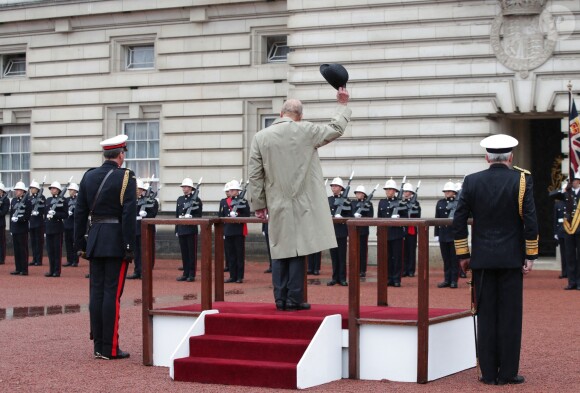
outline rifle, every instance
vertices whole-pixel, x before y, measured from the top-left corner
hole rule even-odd
[[[202,182],[203,177],[201,177],[198,182],[195,188],[195,190],[189,203],[183,206],[187,209],[186,210],[185,213],[180,217],[187,218],[191,218],[191,212],[196,210],[199,209],[199,203],[197,203],[197,199],[199,194],[200,186]]]
[[[445,209],[450,211],[448,218],[453,218],[458,205],[459,198],[461,194],[462,190],[461,188],[457,193],[457,194],[453,201],[448,201],[448,202]],[[464,181],[466,176],[464,176],[463,181]]]
[[[147,190],[144,198],[139,200],[140,211],[139,215],[143,217],[144,215],[140,212],[145,212],[147,208],[150,208],[154,206],[155,202],[155,200],[161,188],[161,186],[160,185],[154,193],[151,184],[153,181],[154,175],[152,175],[150,181],[149,186]],[[196,187],[196,191],[197,193],[197,189]],[[201,183],[201,178],[200,181]]]
[[[30,191],[29,189],[28,189],[19,202],[15,205],[14,209],[14,213],[12,217],[13,218],[18,218],[25,214],[25,203],[29,195]]]
[[[66,186],[61,188],[58,195],[52,199],[49,211],[56,211],[54,210],[58,207],[64,206],[63,205],[64,196],[69,187],[71,182],[72,182],[73,176],[71,176]],[[48,218],[50,219],[53,217],[51,216]]]
[[[365,211],[363,212],[369,211],[368,204],[372,200],[373,196],[379,185],[380,184],[377,184],[370,194],[363,200],[362,204],[360,204],[358,209],[357,210],[354,215],[356,217],[360,216],[363,211]]]
[[[345,204],[348,199],[348,195],[350,190],[350,185],[354,175],[354,170],[351,174],[351,175],[347,184],[347,187],[344,189],[339,197],[335,199],[334,204],[337,207],[335,211],[335,217],[341,217],[342,210],[347,211],[351,210],[351,206],[346,206]]]
[[[43,207],[45,207],[41,205],[43,192],[46,179],[45,175],[39,191],[36,195],[36,198],[33,207],[31,215],[36,216],[38,215],[38,209]]]
[[[399,211],[401,208],[402,197],[403,193],[402,190],[403,186],[406,182],[406,176],[404,176],[401,185],[401,189],[398,193],[396,200],[397,201],[397,205],[395,206],[391,215],[391,218],[400,218]]]
[[[414,194],[407,204],[408,208],[408,217],[410,218],[411,215],[420,212],[416,209],[417,197],[418,191],[420,187],[421,181],[418,182],[418,183]]]
[[[230,214],[233,217],[239,208],[245,208],[247,205],[243,203],[247,191],[248,183],[249,185],[249,180],[247,180],[241,193],[239,194],[237,199],[232,199],[232,208]],[[233,215],[231,214],[234,213]]]

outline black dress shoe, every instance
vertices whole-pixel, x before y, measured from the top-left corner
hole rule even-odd
[[[181,281],[186,281],[187,277],[185,276],[180,276],[176,278],[176,281],[183,282]]]
[[[61,265],[64,267],[74,266],[73,265],[73,264],[69,262],[66,262],[68,263]]]
[[[265,270],[264,273],[272,273],[272,269],[270,268],[269,268]]]
[[[236,282],[236,280],[232,278],[228,278],[230,279],[227,279],[223,282],[226,283],[232,283]]]
[[[13,271],[9,273],[12,275],[20,275],[20,271]]]
[[[54,273],[48,272],[43,275],[46,277],[51,277],[54,275],[52,274]]]
[[[450,287],[450,283],[448,282],[442,282],[438,284],[437,285],[438,288],[443,288]]]
[[[309,270],[307,271],[307,275],[312,275],[313,273],[313,271]]]
[[[86,274],[85,277],[86,278],[90,278],[90,274]]]
[[[183,271],[185,269],[181,266],[179,267],[178,268],[179,271]]]
[[[562,289],[566,290],[574,290],[578,287],[577,286],[576,284],[570,284],[568,285]]]
[[[521,384],[525,382],[525,378],[524,377],[520,375],[516,375],[516,376],[510,379],[505,380],[503,379],[499,379],[498,377],[497,385],[516,384]]]
[[[337,281],[333,280],[332,280],[328,282],[327,281],[327,286],[333,286],[337,284]]]
[[[186,281],[189,282],[193,282],[195,281],[195,277],[191,276],[187,277]]]
[[[451,282],[450,284],[450,288],[458,288],[458,286],[457,282]]]
[[[60,277],[60,273],[53,273],[52,277]]]
[[[488,380],[483,378],[479,378],[479,381],[484,384],[489,385],[497,385],[496,381],[494,380]]]
[[[285,310],[307,310],[311,309],[311,307],[309,303],[299,303],[287,302],[286,305]]]
[[[568,278],[567,277],[567,275],[562,274],[557,277],[560,279]]]
[[[71,266],[74,267],[78,267],[78,263],[72,263]]]
[[[112,355],[106,356],[108,355],[103,355],[97,352],[95,352],[95,358],[100,359],[106,360],[110,360],[125,359],[130,357],[130,354],[121,350],[117,350],[117,355],[113,356]]]
[[[360,275],[361,279],[362,278],[366,277],[366,272],[361,272]]]
[[[338,285],[344,286],[348,286],[348,283],[346,281],[342,281],[338,283],[340,284]]]
[[[22,271],[24,272],[20,272],[20,275],[24,276],[28,276],[28,272],[26,271]]]
[[[224,272],[229,272],[230,270],[227,266],[225,269],[224,267]]]
[[[387,284],[387,286],[394,286],[394,282],[392,281],[388,281]]]
[[[313,273],[313,275],[317,275],[316,276],[320,275],[320,272],[317,270],[316,269]]]
[[[401,283],[400,282],[396,282],[392,285],[395,287],[401,287]]]
[[[133,274],[129,276],[127,276],[127,279],[132,280],[137,279],[141,279],[141,275],[136,273]]]
[[[466,273],[462,272],[461,271],[459,275],[461,279],[462,278],[467,278],[467,277]]]
[[[409,273],[409,277],[413,277],[416,275],[413,273]]]
[[[32,262],[28,263],[28,266],[34,266],[37,264],[35,262]]]
[[[403,272],[402,277],[407,277],[410,275],[408,273],[404,273]]]
[[[286,307],[286,306],[285,302],[281,301],[277,301],[275,302],[276,306],[276,309],[279,311],[284,311]]]
[[[244,280],[240,279],[235,281],[236,283],[240,283],[240,284],[244,282],[242,281]]]

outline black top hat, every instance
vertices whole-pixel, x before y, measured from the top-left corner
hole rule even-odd
[[[320,72],[327,82],[331,85],[337,90],[341,87],[345,87],[348,81],[349,77],[347,70],[343,66],[339,64],[322,64],[320,67]]]

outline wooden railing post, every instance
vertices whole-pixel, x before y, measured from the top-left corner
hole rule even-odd
[[[428,366],[429,310],[429,225],[418,226],[418,275],[418,346],[417,383],[428,383]]]
[[[143,346],[143,364],[147,366],[153,365],[153,319],[149,312],[153,307],[153,297],[152,270],[154,254],[154,239],[153,234],[155,230],[154,224],[148,225],[149,220],[145,219],[141,223],[141,231],[142,235],[140,248],[144,251],[142,257],[142,314]]]
[[[214,223],[214,263],[215,285],[214,292],[215,290],[214,299],[216,302],[220,301],[224,301],[224,238],[223,240],[224,233],[224,229],[223,224],[220,219]]]
[[[201,302],[202,310],[210,310],[212,307],[212,260],[211,256],[212,244],[212,221],[208,221],[207,223],[200,225],[201,245],[202,243],[201,252],[201,275],[202,279],[201,286]]]
[[[360,379],[359,368],[359,332],[360,304],[360,280],[359,276],[360,268],[360,240],[358,227],[348,224],[349,250],[348,266],[350,279],[349,290],[349,308],[348,315],[349,347],[348,351],[349,355],[349,379]]]
[[[388,262],[387,233],[388,228],[384,226],[377,226],[377,306],[388,306],[388,291],[387,287],[388,275]]]

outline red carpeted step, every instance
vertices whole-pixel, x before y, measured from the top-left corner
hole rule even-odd
[[[309,344],[310,340],[255,337],[232,336],[210,335],[190,337],[190,357],[209,357],[227,359],[238,359],[257,360],[277,362],[291,362],[298,363]]]
[[[241,336],[304,339],[311,340],[319,327],[323,319],[322,317],[297,317],[286,314],[278,315],[231,314],[230,314],[210,314],[205,317],[205,335],[224,335]]]
[[[235,385],[264,387],[275,388],[296,389],[297,385],[296,376],[296,363],[253,361],[249,360],[189,357],[174,360],[174,380],[180,381]]]

